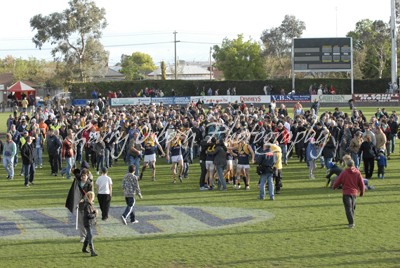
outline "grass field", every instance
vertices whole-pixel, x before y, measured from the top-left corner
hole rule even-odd
[[[69,212],[64,207],[65,200],[71,181],[50,175],[49,163],[45,162],[44,168],[37,170],[35,185],[29,188],[23,187],[23,178],[18,175],[13,181],[7,181],[4,168],[0,168],[0,267],[76,267],[80,266],[97,267],[400,267],[399,222],[399,188],[400,184],[399,143],[396,152],[389,162],[384,180],[371,179],[371,183],[377,189],[366,192],[365,197],[357,198],[356,229],[348,229],[340,192],[325,188],[325,170],[318,169],[316,180],[309,180],[305,164],[292,157],[283,171],[283,190],[274,201],[259,201],[255,165],[251,170],[251,191],[229,189],[225,192],[213,191],[198,191],[199,168],[197,163],[192,165],[189,178],[182,183],[172,184],[169,168],[164,159],[158,159],[157,182],[152,182],[147,172],[141,184],[143,199],[136,202],[138,224],[134,226],[123,226],[119,218],[125,204],[121,187],[121,182],[127,168],[120,162],[108,172],[114,183],[111,219],[106,222],[99,221],[94,241],[98,257],[92,258],[82,253],[79,238],[72,219],[68,219]],[[74,236],[61,235],[56,224],[51,221],[36,222],[31,220],[33,211],[39,211],[41,216],[55,218],[70,231],[76,232]],[[0,132],[4,132],[3,128],[8,114],[0,114]],[[368,119],[377,108],[362,108]],[[241,219],[242,223],[236,224],[228,219]],[[204,218],[198,217],[198,211],[206,212]],[[19,230],[18,234],[10,233],[15,229]],[[20,164],[15,170],[19,174]],[[48,230],[40,226],[50,226]]]

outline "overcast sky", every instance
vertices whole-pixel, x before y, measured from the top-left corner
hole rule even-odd
[[[294,15],[297,19],[305,22],[306,30],[302,37],[344,37],[348,31],[355,30],[355,23],[363,19],[390,21],[390,0],[255,0],[240,1],[208,0],[197,1],[185,0],[152,0],[148,1],[120,0],[95,0],[97,6],[105,8],[108,25],[103,32],[102,42],[106,50],[110,52],[110,66],[118,62],[122,54],[131,54],[137,51],[149,54],[157,65],[162,59],[171,64],[174,60],[174,31],[176,31],[177,49],[177,56],[179,60],[194,61],[209,61],[210,47],[216,44],[220,45],[224,37],[231,39],[242,33],[246,37],[258,41],[263,31],[280,25],[285,15]],[[32,57],[51,61],[50,44],[46,44],[41,52],[37,49],[31,40],[35,33],[30,27],[30,19],[37,14],[48,15],[54,12],[61,12],[68,7],[68,0],[13,0],[2,3],[0,18],[0,58],[10,55],[26,59]]]

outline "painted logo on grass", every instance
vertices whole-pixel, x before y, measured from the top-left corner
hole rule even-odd
[[[136,208],[136,218],[140,223],[124,225],[120,219],[125,207],[111,207],[108,221],[99,220],[94,231],[100,237],[119,237],[149,235],[158,235],[188,232],[208,231],[212,229],[218,229],[229,228],[252,224],[268,220],[273,218],[273,214],[260,209],[250,209],[219,207],[200,207],[178,206],[145,206]],[[12,211],[4,210],[0,212],[0,240],[7,239],[13,239],[17,240],[22,239],[55,239],[77,237],[79,232],[75,228],[75,216],[65,209],[47,209],[17,210]]]

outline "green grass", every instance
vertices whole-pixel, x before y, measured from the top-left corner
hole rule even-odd
[[[17,240],[0,238],[0,258],[2,267],[75,267],[85,265],[92,267],[350,267],[398,267],[400,262],[399,229],[398,225],[399,183],[399,143],[396,152],[387,169],[385,180],[372,179],[371,183],[376,187],[376,191],[367,191],[364,197],[357,198],[356,221],[356,228],[352,230],[346,228],[346,219],[341,199],[341,192],[325,188],[324,170],[318,169],[316,181],[308,180],[307,170],[304,163],[298,163],[297,159],[290,159],[289,164],[283,171],[283,189],[274,202],[257,200],[258,190],[256,185],[257,179],[254,165],[251,170],[252,182],[250,191],[230,189],[226,192],[212,191],[202,192],[198,191],[199,164],[192,165],[189,179],[185,180],[183,184],[171,184],[169,167],[162,158],[158,163],[158,182],[151,182],[147,172],[141,184],[144,199],[136,202],[138,208],[148,206],[169,206],[222,207],[242,209],[260,209],[275,215],[272,220],[223,229],[213,229],[172,234],[126,236],[122,235],[111,238],[95,235],[94,240],[99,257],[91,258],[80,252],[81,248],[78,237],[55,239]],[[71,182],[59,177],[49,177],[49,165],[45,162],[45,167],[37,172],[36,185],[28,189],[24,188],[22,177],[16,176],[15,181],[6,181],[4,168],[0,168],[0,211],[51,208],[63,209],[66,196]],[[121,180],[127,168],[120,162],[109,173],[114,183],[114,192],[112,207],[125,205],[121,188]],[[107,225],[121,227],[123,223],[105,222],[99,221],[99,227]],[[376,108],[362,108],[368,118]],[[0,118],[0,122],[4,122],[8,114],[3,114]],[[0,214],[0,228],[6,228],[1,223],[4,216]],[[140,221],[144,213],[137,212],[137,217]],[[182,225],[189,223],[182,221]],[[22,221],[20,225],[27,224]]]

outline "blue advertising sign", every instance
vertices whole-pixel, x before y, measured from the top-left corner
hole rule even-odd
[[[141,105],[139,104],[149,105],[151,102],[151,98],[143,97],[139,97],[141,98],[112,98],[111,101],[111,106],[115,106],[132,105]]]
[[[309,95],[272,95],[270,99],[278,102],[311,102],[311,96]]]
[[[162,103],[165,105],[185,104],[187,104],[191,102],[191,97],[152,97],[151,100],[151,102],[157,104]]]
[[[173,105],[174,103],[174,98],[172,97],[152,97],[151,100],[152,103],[158,104],[163,103],[165,105]]]
[[[191,102],[191,97],[175,97],[174,100],[174,104],[187,104]]]
[[[88,100],[86,99],[74,99],[71,101],[71,105],[74,106],[86,106],[88,102]]]

